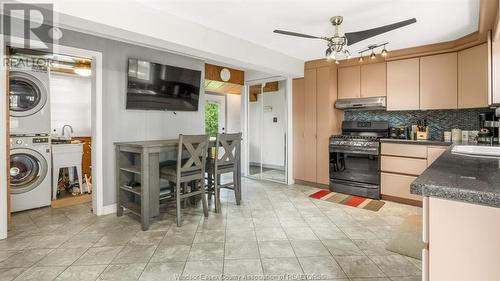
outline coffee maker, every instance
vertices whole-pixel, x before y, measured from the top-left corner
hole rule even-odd
[[[478,143],[487,143],[498,142],[499,138],[498,126],[498,122],[500,118],[496,116],[494,112],[479,113],[479,118],[480,130],[478,134]]]

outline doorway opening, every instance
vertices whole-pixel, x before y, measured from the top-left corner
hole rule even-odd
[[[248,86],[248,125],[247,129],[248,141],[248,176],[254,178],[274,181],[282,183],[287,183],[287,114],[286,89],[286,81],[273,81],[269,82],[252,84]]]

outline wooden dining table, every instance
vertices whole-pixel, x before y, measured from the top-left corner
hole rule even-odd
[[[160,154],[165,153],[177,153],[178,149],[179,139],[172,139],[143,141],[115,142],[116,164],[115,176],[116,186],[117,216],[122,216],[124,208],[141,217],[140,218],[143,231],[148,229],[152,218],[159,216],[160,186]],[[237,146],[236,161],[237,180],[241,182],[241,146]],[[140,180],[140,186],[127,186],[127,180],[133,177],[133,175],[139,176]],[[216,138],[210,138],[208,149],[209,151],[216,146]],[[127,198],[135,198],[133,202],[125,200]]]

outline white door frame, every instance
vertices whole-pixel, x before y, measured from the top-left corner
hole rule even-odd
[[[103,139],[102,116],[102,90],[103,58],[101,52],[94,51],[59,45],[54,45],[54,53],[58,53],[73,56],[78,56],[92,59],[93,86],[92,109],[92,181],[93,190],[92,203],[94,215],[104,215],[103,196]],[[7,133],[7,118],[6,114],[0,114],[0,160],[0,191],[0,239],[7,238],[7,176],[7,167],[4,159],[6,159],[9,152],[6,148]],[[7,104],[6,81],[6,67],[4,59],[0,66],[0,108],[6,108]],[[24,47],[24,39],[17,37],[11,37],[10,45],[13,47]],[[0,36],[0,46],[1,54],[6,54],[6,48],[3,36]],[[38,42],[39,46],[44,46],[42,42]]]

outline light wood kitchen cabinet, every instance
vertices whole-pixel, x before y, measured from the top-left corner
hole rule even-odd
[[[317,96],[316,100],[317,114],[317,132],[316,155],[316,182],[327,185],[329,184],[329,138],[331,135],[331,123],[327,122],[332,118],[330,114],[334,104],[330,94],[331,88],[336,85],[336,79],[332,79],[331,71],[331,67],[321,67],[316,69],[316,84]]]
[[[427,158],[427,153],[426,146],[424,145],[407,144],[395,143],[383,143],[381,147],[381,155],[398,156],[402,157],[423,158]]]
[[[294,140],[294,179],[297,180],[328,185],[329,183],[329,154],[328,150],[329,138],[332,134],[338,134],[339,126],[342,117],[340,111],[334,109],[334,104],[337,98],[337,69],[335,65],[328,64],[319,66],[310,67],[306,67],[303,79],[294,79],[292,92],[293,96],[293,100]]]
[[[457,52],[449,53],[424,57],[420,57],[420,110],[445,109],[457,109]]]
[[[486,43],[473,47],[458,52],[458,108],[479,108],[488,107],[488,48]]]
[[[413,59],[408,59],[393,61],[387,63],[387,111],[410,110],[420,110],[420,91],[419,86],[420,82],[419,73],[419,65],[420,61],[419,58],[411,58]]]
[[[443,146],[437,147],[436,147],[431,146],[427,147],[427,167],[428,167],[438,158],[446,151],[447,147],[441,147]]]
[[[382,194],[400,198],[406,198],[412,200],[421,201],[422,197],[418,195],[411,194],[410,190],[410,186],[413,181],[418,177],[414,176],[405,175],[389,173],[381,172],[381,192]]]
[[[316,82],[317,78],[316,73],[316,69],[306,69],[304,77],[305,95],[304,106],[305,104],[304,123],[304,146],[302,149],[304,150],[303,165],[304,174],[303,180],[312,182],[316,182],[316,154],[317,132],[317,113],[316,109],[317,101],[317,86]]]
[[[363,65],[360,66],[361,87],[360,92],[360,97],[373,97],[386,96],[386,84],[387,80],[386,71],[386,62],[380,63],[375,63]]]
[[[351,67],[338,68],[338,98],[340,99],[353,98],[357,98],[361,97],[361,70],[360,66],[349,66]]]
[[[428,220],[424,220],[423,228],[428,230],[429,235],[428,248],[428,258],[424,261],[422,275],[430,280],[500,280],[500,240],[497,236],[500,232],[500,208],[491,207],[431,197],[424,201],[424,213],[428,213]]]
[[[422,159],[401,157],[397,157],[382,155],[381,160],[381,170],[385,172],[389,172],[394,173],[412,175],[420,175],[427,167],[427,163],[426,159]]]
[[[304,179],[304,171],[303,167],[302,162],[304,158],[304,148],[305,142],[304,138],[305,134],[304,130],[305,106],[304,107],[305,99],[305,93],[304,78],[300,78],[296,79],[293,79],[292,86],[292,98],[293,106],[292,110],[293,124],[293,163],[294,161],[293,169],[294,177],[298,179]]]

